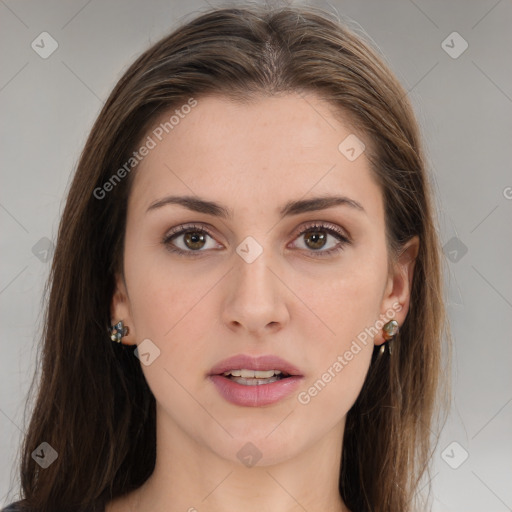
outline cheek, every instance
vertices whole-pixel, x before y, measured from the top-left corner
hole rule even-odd
[[[355,254],[339,265],[318,273],[314,276],[310,275],[305,279],[299,268],[294,271],[303,277],[289,276],[295,282],[294,291],[301,300],[294,311],[297,322],[310,331],[310,336],[316,333],[313,338],[321,342],[325,349],[318,352],[331,357],[333,351],[343,350],[345,346],[367,328],[373,326],[379,317],[385,279],[385,262],[366,261]]]
[[[357,257],[340,266],[340,270],[331,272],[328,279],[316,279],[316,288],[312,288],[313,280],[307,282],[303,281],[297,292],[307,305],[310,311],[296,309],[295,316],[300,319],[304,347],[308,354],[311,372],[298,400],[314,417],[316,413],[323,415],[324,419],[334,422],[341,416],[347,413],[357,398],[364,382],[370,363],[374,347],[373,338],[376,333],[376,323],[379,319],[381,301],[386,269],[386,262]]]
[[[197,402],[201,394],[200,384],[204,386],[205,363],[208,345],[216,337],[212,332],[216,324],[213,314],[213,305],[207,291],[214,286],[216,280],[211,277],[200,278],[181,272],[170,272],[168,267],[163,269],[154,265],[145,269],[142,261],[138,259],[137,276],[132,273],[132,316],[137,335],[137,344],[148,338],[158,349],[158,357],[149,365],[141,366],[147,382],[154,396],[167,415],[171,416],[176,423],[181,423],[180,415],[189,418],[200,418],[203,422],[205,411]],[[195,430],[192,423],[188,430]]]
[[[139,238],[135,232],[127,235],[125,262],[126,279],[129,285],[131,312],[137,332],[137,337],[153,337],[161,342],[174,337],[174,333],[185,323],[194,327],[198,324],[194,309],[201,301],[206,292],[215,285],[214,276],[201,271],[201,263],[177,259],[168,252],[159,240],[144,241],[144,236],[149,237],[143,233]]]
[[[301,421],[304,428],[313,428],[320,423],[325,431],[334,426],[348,413],[359,395],[368,371],[373,351],[373,337],[364,330],[374,325],[378,315],[378,304],[375,279],[362,279],[354,275],[330,283],[323,295],[318,295],[311,307],[321,318],[323,325],[319,325],[316,320],[304,321],[303,328],[305,345],[311,370],[306,381],[297,396]],[[307,343],[308,336],[314,343]]]
[[[151,365],[142,367],[149,384],[157,396],[164,396],[171,389],[175,392],[179,391],[178,382],[186,383],[193,371],[197,374],[205,371],[204,365],[205,355],[204,347],[211,335],[216,322],[212,315],[214,310],[209,295],[220,277],[211,273],[196,271],[200,263],[184,264],[172,266],[168,255],[163,248],[148,247],[132,242],[137,237],[127,238],[125,265],[126,279],[129,284],[131,315],[136,335],[136,343],[149,338],[159,351],[158,359]],[[176,377],[176,381],[169,377]]]

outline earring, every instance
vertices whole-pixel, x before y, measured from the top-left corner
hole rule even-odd
[[[382,344],[379,351],[379,355],[382,355],[385,351],[387,345],[390,356],[392,353],[392,345],[390,342],[399,331],[399,323],[395,320],[391,320],[383,326],[383,338],[387,341]]]
[[[383,336],[385,340],[389,340],[393,338],[398,332],[399,328],[398,322],[395,320],[391,320],[383,326]]]
[[[123,321],[119,321],[118,323],[113,325],[109,327],[110,337],[113,342],[116,342],[121,343],[121,339],[129,333],[129,328],[123,325]]]

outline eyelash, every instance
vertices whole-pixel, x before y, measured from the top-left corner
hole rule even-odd
[[[350,244],[353,242],[335,225],[319,223],[313,223],[308,225],[300,232],[295,236],[294,240],[310,232],[320,231],[324,231],[338,239],[340,242],[337,246],[325,251],[317,250],[307,250],[311,253],[320,258],[330,256],[343,250],[346,244]],[[162,242],[170,252],[187,257],[197,257],[206,251],[202,250],[195,251],[191,250],[185,251],[170,243],[171,241],[179,236],[189,232],[204,234],[214,238],[210,231],[204,227],[193,224],[188,225],[183,225],[175,228],[165,235]]]

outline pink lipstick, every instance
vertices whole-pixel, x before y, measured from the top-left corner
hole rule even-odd
[[[268,355],[256,357],[244,354],[223,360],[212,368],[208,376],[222,396],[229,402],[236,405],[250,407],[256,407],[273,404],[288,396],[296,390],[304,377],[294,365],[274,355]]]

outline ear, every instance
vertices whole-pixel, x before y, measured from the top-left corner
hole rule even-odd
[[[381,318],[386,319],[385,322],[393,319],[397,321],[399,326],[403,325],[409,309],[411,292],[414,272],[414,268],[420,245],[418,236],[415,236],[405,244],[400,253],[397,260],[394,264],[391,274],[388,278],[382,304]],[[382,335],[382,330],[374,337],[375,345],[380,345],[386,341]],[[390,311],[395,311],[394,316],[390,317]]]
[[[116,288],[112,298],[110,311],[111,313],[111,326],[120,321],[123,321],[124,326],[129,328],[127,335],[122,338],[121,343],[127,345],[134,345],[136,337],[131,312],[130,303],[127,291],[126,284],[122,275],[116,273]]]

